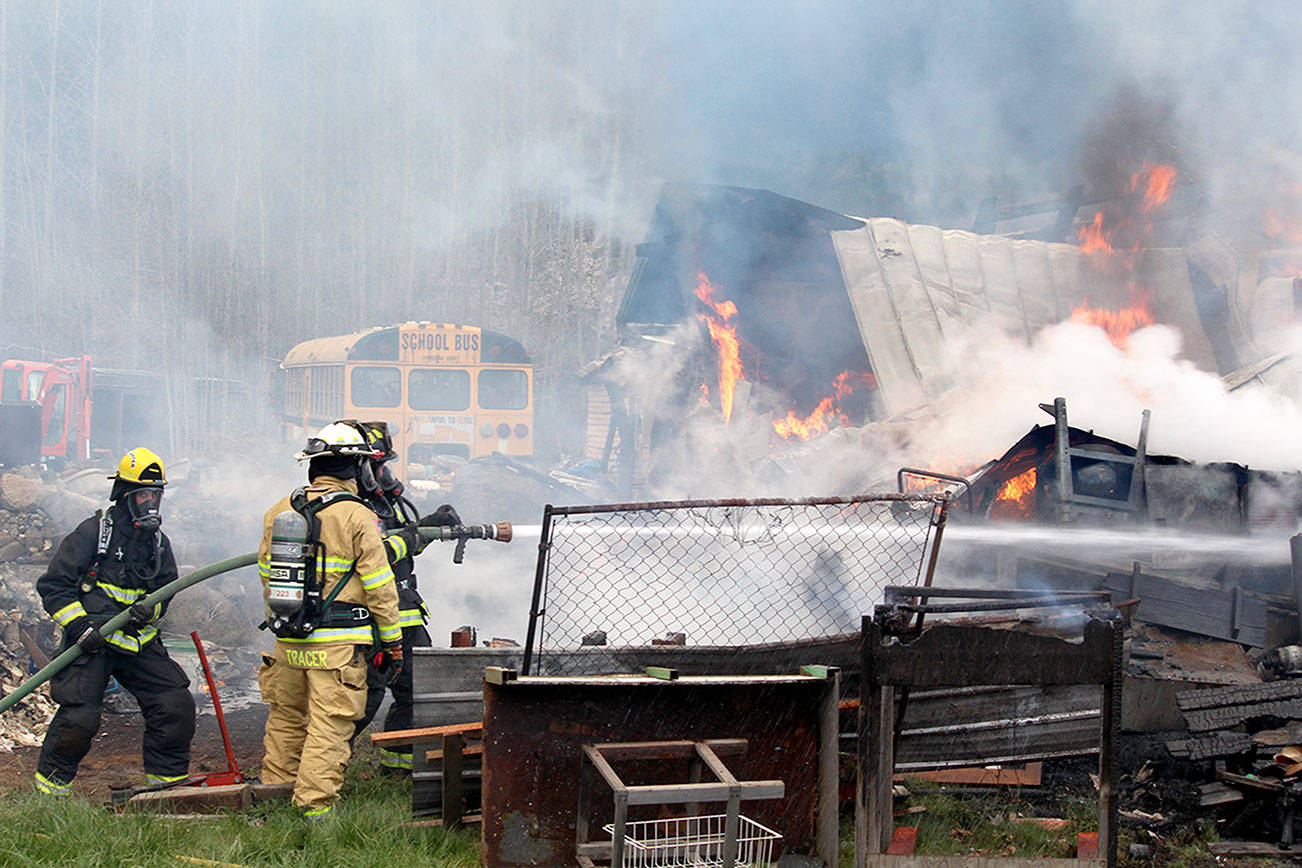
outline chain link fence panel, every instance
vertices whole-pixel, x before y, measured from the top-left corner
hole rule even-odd
[[[696,501],[547,508],[544,517],[523,672],[535,673],[548,655],[565,657],[564,670],[571,675],[604,671],[610,660],[600,649],[684,642],[691,646],[746,646],[856,633],[862,614],[873,611],[886,585],[914,585],[930,580],[949,502],[942,495],[882,494],[856,497],[779,500]]]

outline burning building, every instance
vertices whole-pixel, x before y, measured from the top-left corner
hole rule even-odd
[[[1183,357],[1202,371],[1245,378],[1263,375],[1251,367],[1264,357],[1247,327],[1255,319],[1279,323],[1280,292],[1268,281],[1270,257],[1241,258],[1212,235],[1177,247],[1157,217],[1171,196],[1177,172],[1170,166],[1146,165],[1115,195],[1083,208],[1078,199],[1062,205],[1054,242],[1037,233],[986,234],[844,215],[761,190],[698,185],[670,185],[664,190],[617,316],[620,347],[583,370],[589,398],[588,455],[617,480],[620,493],[655,492],[658,468],[700,445],[684,446],[688,417],[707,417],[733,440],[745,437],[761,455],[834,429],[899,419],[945,400],[971,373],[960,348],[976,327],[993,329],[1026,342],[1047,326],[1068,320],[1097,324],[1118,344],[1135,328],[1162,323],[1180,332]]]

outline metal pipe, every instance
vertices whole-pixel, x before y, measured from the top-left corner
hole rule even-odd
[[[182,590],[207,579],[223,573],[257,563],[257,553],[249,553],[220,561],[180,577],[138,601],[148,607],[167,601]],[[81,647],[74,644],[0,700],[0,714],[7,710],[48,680],[84,653]],[[130,611],[124,609],[99,628],[102,634],[108,634],[125,626],[130,618]]]
[[[1299,631],[1298,642],[1302,645],[1302,534],[1298,534],[1290,538],[1291,569],[1295,594],[1295,600],[1298,610],[1297,614]]]

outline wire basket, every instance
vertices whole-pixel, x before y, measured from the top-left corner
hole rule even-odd
[[[710,868],[723,865],[726,814],[628,822],[625,827],[624,865],[611,868]],[[782,839],[780,834],[744,816],[739,816],[736,868],[752,868],[770,865],[773,843]],[[613,836],[614,824],[606,824],[603,828]]]

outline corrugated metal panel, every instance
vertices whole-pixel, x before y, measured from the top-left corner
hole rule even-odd
[[[608,392],[604,385],[591,385],[586,388],[587,406],[585,451],[584,455],[586,459],[600,461],[603,457],[611,419],[611,404]]]
[[[1126,288],[1132,284],[1143,286],[1155,321],[1175,328],[1182,334],[1182,355],[1204,370],[1217,371],[1216,357],[1202,323],[1189,274],[1189,261],[1183,249],[1150,249],[1136,259],[1133,275],[1099,267],[1075,246],[903,224],[895,219],[874,218],[862,228],[831,233],[842,274],[888,413],[897,414],[938,396],[956,382],[957,364],[948,354],[948,346],[961,331],[988,317],[1007,333],[1029,340],[1043,327],[1069,318],[1073,307],[1087,306],[1115,311],[1137,304]]]

